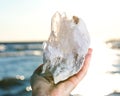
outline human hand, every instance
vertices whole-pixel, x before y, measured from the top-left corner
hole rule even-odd
[[[86,56],[85,55],[85,60],[82,68],[78,73],[64,81],[61,82],[55,85],[52,84],[52,82],[49,82],[44,78],[40,76],[37,76],[35,73],[39,73],[41,71],[42,65],[38,68],[37,69],[34,74],[31,79],[31,85],[33,90],[32,91],[32,95],[35,96],[69,96],[71,92],[78,84],[84,77],[86,75],[90,61],[92,53],[92,49],[90,47]]]

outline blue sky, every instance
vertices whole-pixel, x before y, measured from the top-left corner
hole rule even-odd
[[[90,33],[91,34],[97,35],[101,35],[101,36],[106,34],[112,36],[116,34],[118,35],[116,36],[120,36],[120,26],[119,28],[120,22],[120,11],[119,13],[120,5],[119,0],[70,0],[72,1],[68,0],[0,0],[0,41],[22,41],[31,40],[29,41],[36,40],[46,40],[48,37],[50,33],[50,28],[51,18],[53,14],[57,11],[70,13],[74,15],[74,14],[82,18],[85,22],[87,26]]]

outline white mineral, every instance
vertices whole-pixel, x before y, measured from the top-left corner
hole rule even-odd
[[[86,27],[85,24],[82,19],[77,17],[78,16],[73,16],[70,18],[64,14],[61,14],[57,12],[52,18],[51,25],[51,33],[49,38],[45,45],[44,49],[43,62],[44,63],[43,68],[41,74],[47,73],[51,73],[53,77],[53,79],[55,84],[66,79],[75,74],[80,70],[83,64],[84,58],[88,50],[90,42],[90,38]]]

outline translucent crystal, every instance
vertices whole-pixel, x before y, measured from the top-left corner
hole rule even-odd
[[[44,62],[42,73],[43,74],[48,73],[52,74],[53,78],[55,84],[66,79],[75,74],[80,70],[83,64],[84,58],[88,50],[90,42],[90,38],[86,27],[85,24],[82,19],[79,18],[75,16],[73,16],[70,18],[68,18],[65,14],[61,14],[57,12],[57,14],[56,12],[52,18],[51,25],[51,33],[47,42],[44,48],[43,62]]]

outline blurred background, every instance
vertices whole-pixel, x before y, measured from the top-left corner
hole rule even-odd
[[[66,13],[71,15],[75,15],[81,18],[85,21],[86,25],[91,37],[91,46],[89,46],[93,48],[93,54],[90,67],[87,75],[78,86],[72,93],[75,94],[81,94],[81,96],[120,96],[120,17],[120,4],[119,0],[62,0],[0,0],[0,96],[31,96],[30,77],[35,69],[41,64],[43,63],[43,59],[42,54],[43,50],[42,43],[48,39],[51,29],[50,31],[51,18],[56,11],[62,12],[66,12]]]

